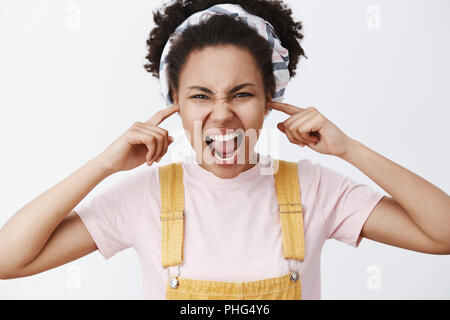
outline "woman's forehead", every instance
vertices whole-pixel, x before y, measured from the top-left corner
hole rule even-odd
[[[252,83],[257,87],[262,85],[261,75],[250,53],[244,50],[232,47],[227,47],[223,48],[206,48],[200,51],[196,51],[191,54],[187,60],[180,75],[180,86],[186,90],[192,87],[202,87],[210,89],[228,91],[241,84],[248,83]]]

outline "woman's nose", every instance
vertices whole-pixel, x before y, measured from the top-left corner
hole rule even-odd
[[[226,101],[216,101],[213,105],[210,117],[210,119],[218,123],[225,123],[233,119],[235,114],[234,113],[232,109],[230,108],[230,104]]]

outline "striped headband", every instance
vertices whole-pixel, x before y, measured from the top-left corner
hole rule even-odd
[[[227,4],[217,4],[203,11],[197,12],[187,18],[183,23],[178,26],[167,42],[165,46],[161,57],[159,74],[162,92],[168,107],[174,103],[169,95],[169,89],[166,58],[171,48],[171,43],[170,39],[183,32],[187,27],[199,24],[204,18],[208,19],[215,14],[225,14],[244,22],[257,31],[259,35],[266,39],[273,49],[272,57],[273,65],[273,71],[275,79],[275,92],[272,96],[272,101],[278,102],[282,102],[285,91],[290,79],[288,67],[289,61],[289,51],[283,47],[271,24],[260,17],[251,14],[246,11],[239,5],[225,3]]]

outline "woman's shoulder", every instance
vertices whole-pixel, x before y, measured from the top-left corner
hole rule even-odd
[[[328,192],[335,191],[342,188],[350,182],[353,182],[349,177],[339,172],[320,162],[309,159],[302,159],[298,161],[299,178],[303,183],[306,187],[319,191],[319,190]]]
[[[142,196],[147,196],[159,193],[159,188],[158,165],[149,167],[145,164],[131,170],[117,172],[106,181],[105,189],[115,194],[119,194],[124,196],[128,195],[136,200]]]
[[[306,158],[295,160],[284,160],[290,162],[297,163],[298,175],[300,182],[304,189],[306,188],[310,189],[312,188],[317,190],[320,186],[324,187],[327,185],[338,184],[342,179],[346,179],[347,177],[341,174],[317,161]],[[269,158],[274,159],[271,155]]]

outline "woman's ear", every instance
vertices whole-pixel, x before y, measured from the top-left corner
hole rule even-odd
[[[175,90],[171,90],[172,99],[174,103],[174,104],[178,104],[179,100],[178,101],[178,96],[176,92],[173,91]],[[180,113],[179,107],[177,113]]]
[[[264,111],[264,115],[267,115],[269,111],[269,106],[272,101],[271,96],[269,96],[266,100],[265,110]]]

